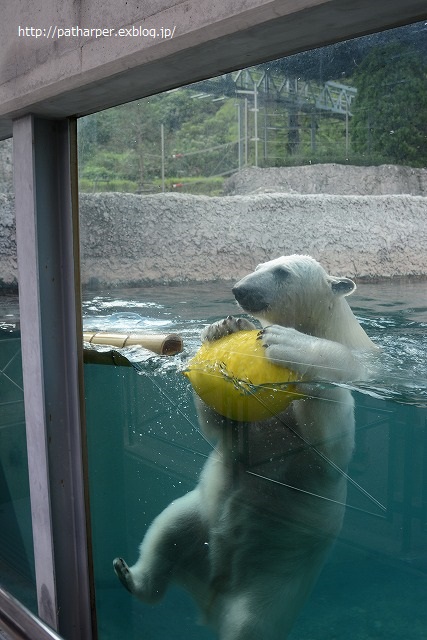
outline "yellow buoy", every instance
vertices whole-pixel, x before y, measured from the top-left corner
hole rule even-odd
[[[258,330],[236,332],[211,342],[204,342],[194,357],[190,360],[184,373],[189,379],[194,389],[203,401],[225,417],[240,421],[256,421],[268,418],[281,412],[297,397],[302,397],[291,383],[302,379],[296,373],[270,362],[266,357],[261,342],[257,340]]]

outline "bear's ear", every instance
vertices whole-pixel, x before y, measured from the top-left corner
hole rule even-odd
[[[332,291],[335,295],[346,296],[350,295],[356,289],[356,285],[351,279],[347,278],[340,278],[329,276],[328,279],[330,283]]]

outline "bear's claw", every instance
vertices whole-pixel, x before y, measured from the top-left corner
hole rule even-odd
[[[201,337],[203,341],[214,341],[219,339],[222,337],[244,330],[250,330],[255,329],[255,325],[245,318],[239,318],[229,315],[225,319],[215,322],[204,329]]]
[[[122,584],[128,591],[132,593],[132,589],[130,588],[131,576],[128,565],[126,563],[123,558],[116,558],[113,562],[114,571]]]

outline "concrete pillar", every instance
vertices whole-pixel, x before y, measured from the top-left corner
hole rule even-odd
[[[16,195],[16,226],[25,411],[38,604],[40,617],[69,640],[91,639],[92,635],[91,605],[88,551],[87,500],[85,496],[85,442],[82,397],[82,337],[79,280],[76,156],[76,122],[67,120],[53,121],[28,115],[14,122],[15,191]]]

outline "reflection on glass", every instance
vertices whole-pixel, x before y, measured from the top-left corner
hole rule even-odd
[[[20,337],[17,328],[19,320],[17,295],[9,294],[1,297],[0,316],[0,584],[36,614],[37,610],[31,519],[24,410]]]
[[[85,118],[80,123],[80,148],[84,317],[86,331],[177,333],[183,338],[184,352],[165,358],[132,346],[120,350],[129,366],[86,365],[85,375],[96,591],[100,637],[248,640],[290,638],[353,640],[372,638],[420,640],[425,636],[425,501],[427,357],[425,343],[427,298],[424,281],[387,279],[391,276],[425,275],[424,211],[427,186],[425,171],[425,24],[419,24],[260,65]],[[265,330],[260,339],[268,356],[303,375],[298,388],[304,396],[278,417],[252,424],[220,418],[198,402],[183,372],[200,345],[200,331],[229,316],[281,326]],[[299,280],[308,269],[279,262],[260,268],[235,288],[236,306],[231,287],[259,264],[292,253],[313,255],[334,278],[308,270],[315,293]],[[205,331],[211,339],[236,328],[232,319]],[[131,597],[114,575],[111,564],[114,557],[121,582],[141,599]],[[381,351],[358,357],[373,348],[366,334]],[[345,310],[349,293],[355,317]],[[285,300],[279,313],[272,301]],[[339,323],[334,320],[337,310],[345,314]]]
[[[281,173],[264,173],[264,181],[252,170],[250,180],[234,174],[245,168],[273,168],[332,163],[353,166],[392,165],[418,167],[426,166],[425,119],[427,92],[425,85],[425,23],[418,23],[411,26],[345,42],[251,67],[102,112],[80,120],[80,189],[86,192],[121,192],[147,194],[165,191],[211,195],[246,193],[266,188],[301,193],[323,193],[326,185],[334,193],[388,193],[391,187],[390,174],[384,191],[379,184],[358,186],[357,182],[347,183],[329,171],[316,175],[317,184],[305,179],[306,172]],[[416,179],[407,193],[416,193]]]

